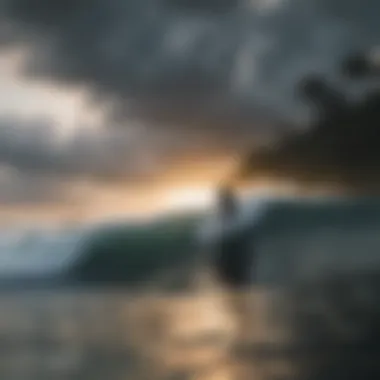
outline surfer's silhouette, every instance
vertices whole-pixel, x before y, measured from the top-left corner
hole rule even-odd
[[[224,285],[232,289],[242,288],[248,286],[251,281],[251,277],[252,269],[249,265],[253,262],[252,241],[252,236],[246,228],[238,229],[231,232],[229,226],[234,224],[235,220],[240,212],[235,195],[232,189],[228,186],[224,186],[219,189],[218,196],[218,208],[222,234],[215,248],[214,259],[214,268],[218,280]]]
[[[218,194],[218,210],[220,214],[220,216],[223,222],[228,222],[230,218],[232,218],[237,210],[237,204],[233,190],[228,186],[223,186],[219,189]]]

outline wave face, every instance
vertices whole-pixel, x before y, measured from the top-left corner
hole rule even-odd
[[[259,259],[258,279],[265,282],[308,280],[380,269],[380,200],[343,200],[310,202],[285,203],[274,205],[268,212],[259,229],[258,249],[260,258]]]
[[[33,230],[4,230],[0,231],[0,286],[5,281],[13,280],[17,282],[26,279],[42,279],[57,280],[61,283],[113,283],[131,285],[139,285],[153,277],[161,271],[176,267],[189,257],[193,231],[194,226],[198,223],[199,217],[195,215],[180,215],[163,218],[146,223],[121,223],[86,228],[81,230],[61,231]]]
[[[232,261],[235,267],[237,261],[241,260],[240,267],[241,273],[250,267],[249,281],[261,284],[282,284],[304,280],[319,279],[328,276],[371,270],[380,267],[380,200],[372,199],[317,198],[311,199],[287,199],[263,198],[259,200],[255,198],[242,201],[235,215],[221,226],[217,218],[208,218],[198,236],[200,244],[216,252],[210,262],[215,265],[218,254],[218,247],[222,242],[235,239],[234,246],[244,247],[245,255],[234,252],[227,253],[231,258],[226,257],[220,265],[229,267],[220,270],[228,271]]]

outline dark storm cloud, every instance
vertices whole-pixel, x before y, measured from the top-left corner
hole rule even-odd
[[[57,135],[58,131],[53,121],[43,120],[18,119],[14,117],[4,118],[0,120],[0,164],[15,169],[21,174],[33,175],[58,180],[82,179],[105,180],[118,180],[136,175],[142,170],[140,152],[140,147],[149,146],[149,141],[140,136],[136,136],[133,131],[117,130],[98,132],[92,132],[84,128],[78,128],[64,140]],[[143,153],[148,156],[149,151]],[[139,148],[135,148],[136,142]]]
[[[36,203],[62,202],[69,201],[68,194],[62,186],[62,183],[59,183],[48,178],[27,173],[21,173],[16,170],[6,166],[0,165],[0,205],[19,205],[25,203],[29,204]]]
[[[263,175],[275,178],[290,178],[306,184],[316,183],[335,186],[344,186],[346,190],[354,192],[374,193],[378,195],[380,188],[380,178],[379,174],[380,162],[380,90],[378,86],[370,89],[358,100],[354,100],[322,80],[313,78],[304,83],[304,92],[319,111],[318,118],[311,128],[303,134],[291,135],[279,141],[275,146],[254,151],[243,160],[235,179]],[[373,84],[378,83],[380,76],[380,65],[368,59],[354,57],[349,64],[343,61],[343,73],[349,74],[352,80],[372,80]]]
[[[2,176],[1,167],[9,168],[20,176],[30,178],[34,176],[43,184],[48,182],[60,184],[64,183],[68,184],[72,181],[90,180],[95,183],[133,181],[148,177],[174,164],[176,160],[190,151],[195,155],[202,157],[223,153],[229,147],[226,143],[224,147],[218,142],[213,141],[212,136],[205,136],[201,139],[190,131],[187,136],[172,133],[168,134],[158,133],[152,134],[149,128],[133,124],[126,128],[102,128],[94,130],[83,126],[67,132],[67,136],[60,134],[59,127],[53,120],[41,118],[34,119],[11,116],[7,117],[3,116],[0,120],[0,181]]]
[[[195,106],[220,119],[238,109],[256,109],[265,106],[285,110],[293,104],[292,88],[297,80],[311,68],[328,73],[335,62],[352,44],[360,43],[379,29],[371,12],[362,10],[380,6],[372,0],[362,2],[359,11],[354,7],[355,1],[348,1],[343,6],[339,0],[326,1],[310,0],[212,1],[126,0],[3,0],[3,19],[13,26],[14,36],[40,46],[39,54],[32,55],[28,68],[30,74],[47,76],[67,82],[89,84],[100,99],[111,96],[120,101],[125,110],[125,100],[157,108],[155,104],[159,98],[159,108],[171,108],[171,101],[182,104],[183,122]],[[338,10],[342,8],[346,12],[343,20]],[[372,23],[363,18],[371,15]],[[185,107],[192,102],[193,108]]]
[[[163,163],[163,158],[169,158],[176,151],[165,151],[165,147],[170,147],[170,139],[154,135],[150,136],[143,131],[132,129],[103,129],[94,131],[84,127],[78,127],[65,137],[60,136],[58,126],[53,120],[41,118],[37,119],[23,118],[12,116],[7,117],[3,116],[0,120],[0,204],[7,204],[63,202],[79,201],[70,189],[85,181],[97,186],[122,183],[126,181],[141,180],[157,172]],[[158,142],[159,149],[155,147]]]
[[[272,120],[295,118],[304,110],[294,93],[295,84],[310,71],[324,74],[341,87],[350,86],[335,73],[336,64],[349,51],[379,42],[380,28],[377,16],[380,12],[380,3],[376,0],[256,0],[191,1],[147,0],[1,0],[1,15],[5,31],[0,28],[1,38],[5,45],[19,41],[32,47],[26,71],[31,76],[42,76],[67,83],[87,85],[96,100],[108,102],[114,119],[137,116],[151,122],[153,128],[175,126],[176,131],[197,130],[193,135],[194,141],[206,136],[219,142],[226,141],[238,147],[257,131],[257,118]],[[339,129],[340,137],[344,138],[344,131]],[[195,144],[185,144],[191,150]],[[280,127],[285,124],[273,122]],[[300,152],[297,159],[303,160]]]

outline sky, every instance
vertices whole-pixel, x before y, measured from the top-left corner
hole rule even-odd
[[[378,43],[380,34],[376,11],[380,6],[375,0],[66,0],[0,0],[0,219],[2,223],[47,220],[76,221],[122,214],[140,214],[178,203],[171,198],[188,199],[189,189],[208,189],[224,176],[247,149],[279,138],[290,130],[302,128],[311,117],[310,110],[296,95],[295,86],[302,77],[310,73],[322,74],[342,88],[348,85],[336,75],[336,63],[348,52]]]

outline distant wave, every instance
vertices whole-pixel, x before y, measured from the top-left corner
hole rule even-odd
[[[59,272],[63,272],[66,267],[76,260],[80,253],[81,242],[85,235],[83,231],[72,232],[58,231],[31,230],[21,231],[17,230],[5,231],[0,231],[0,278],[24,277],[33,276],[49,276]]]
[[[137,284],[152,277],[158,272],[177,265],[189,255],[194,226],[198,223],[198,215],[174,215],[144,223],[113,223],[101,225],[97,225],[75,230],[7,230],[0,230],[0,285],[10,280],[14,282],[33,279],[38,280],[50,279],[65,283],[121,283],[129,285]]]

